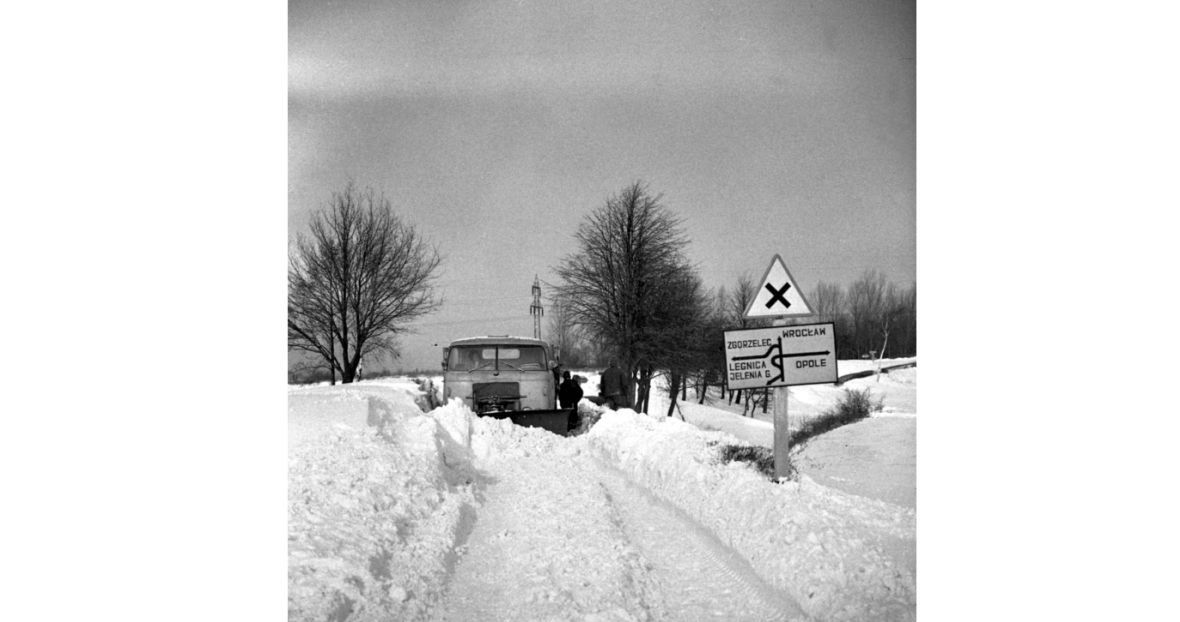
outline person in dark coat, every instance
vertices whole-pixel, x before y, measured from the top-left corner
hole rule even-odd
[[[607,401],[612,409],[616,410],[621,407],[628,406],[625,394],[626,386],[626,378],[623,372],[619,369],[615,360],[611,360],[607,369],[602,372],[600,386],[602,395]]]
[[[570,416],[570,428],[576,428],[579,424],[579,419],[577,411],[577,406],[583,396],[583,391],[578,381],[572,378],[568,370],[563,372],[563,381],[558,390],[558,394],[560,405],[562,409],[572,409]]]

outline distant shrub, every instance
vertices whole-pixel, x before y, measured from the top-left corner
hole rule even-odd
[[[322,382],[329,382],[332,378],[332,374],[327,368],[318,368],[292,370],[288,372],[288,384],[314,384]],[[340,379],[338,373],[336,377],[338,383]]]
[[[749,463],[756,470],[773,481],[775,477],[775,461],[772,449],[760,446],[730,445],[723,445],[720,449],[720,459],[723,464],[737,461]],[[797,479],[797,470],[792,460],[788,459],[786,471],[786,479],[793,481]]]
[[[315,367],[313,368],[304,368],[288,371],[288,384],[304,385],[330,382],[334,379],[337,384],[342,384],[342,374],[338,371],[333,375],[327,367]],[[357,376],[356,380],[375,380],[381,378],[389,378],[395,375],[387,369],[365,370]]]
[[[418,368],[410,369],[399,369],[393,370],[386,370],[384,375],[392,377],[411,377],[434,376],[443,376],[444,374],[443,370],[439,369],[435,370]]]
[[[791,434],[790,441],[793,447],[802,444],[814,437],[844,425],[868,418],[872,412],[878,412],[884,409],[884,397],[874,401],[869,388],[858,391],[853,389],[844,389],[843,394],[837,404],[818,417],[807,420],[799,429]]]

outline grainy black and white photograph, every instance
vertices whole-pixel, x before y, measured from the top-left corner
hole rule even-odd
[[[417,620],[912,620],[916,618],[917,310],[915,227],[915,3],[910,1],[562,2],[292,2],[288,3],[288,616],[290,621]]]
[[[0,29],[5,85],[0,127],[5,332],[1,448],[4,620],[571,621],[804,620],[808,621],[1166,620],[1174,616],[1180,515],[1174,496],[1180,426],[1168,389],[1180,343],[1166,323],[1173,304],[1180,106],[1178,10],[1167,3],[955,3],[906,0],[352,0],[178,3],[65,1],[6,5]]]

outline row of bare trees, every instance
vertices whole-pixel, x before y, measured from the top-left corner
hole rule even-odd
[[[892,358],[916,355],[917,337],[916,309],[917,305],[916,284],[903,287],[888,281],[884,274],[876,270],[867,270],[846,288],[834,284],[821,282],[810,292],[809,299],[816,314],[812,321],[836,323],[837,349],[842,358]]]
[[[610,358],[617,360],[629,381],[628,398],[637,410],[647,412],[654,378],[666,375],[670,415],[691,382],[702,400],[709,386],[723,386],[725,367],[723,331],[769,325],[768,321],[748,320],[742,317],[757,293],[758,284],[745,274],[732,287],[708,291],[683,251],[687,246],[680,219],[640,182],[634,182],[586,217],[575,234],[577,250],[561,260],[554,270],[561,279],[556,316],[551,325],[567,366]],[[886,281],[885,275],[870,269],[848,287],[821,282],[809,296],[815,315],[798,323],[836,322],[837,346],[841,357],[914,355],[916,348],[916,287],[903,288]],[[753,392],[745,401],[761,399],[765,409],[766,393]]]

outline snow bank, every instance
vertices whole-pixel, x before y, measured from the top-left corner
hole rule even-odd
[[[289,390],[288,557],[288,603],[290,620],[337,620],[418,619],[427,618],[443,593],[455,560],[457,543],[472,526],[479,489],[484,485],[474,464],[558,450],[561,438],[539,429],[517,427],[506,420],[478,418],[458,400],[423,414],[421,389],[411,383],[360,383],[350,386]]]
[[[290,620],[360,620],[421,617],[443,589],[457,536],[474,498],[475,474],[464,454],[447,443],[450,437],[437,420],[423,415],[410,391],[386,390],[379,395],[357,389],[331,399],[314,393],[290,394],[289,433],[295,440],[289,443],[288,517],[289,539],[288,602]]]
[[[689,514],[742,555],[768,583],[791,594],[808,614],[824,620],[912,620],[915,616],[914,541],[914,511],[825,488],[804,477],[803,482],[774,484],[741,463],[720,464],[716,458],[718,443],[737,441],[725,433],[707,432],[673,419],[647,417],[630,410],[606,411],[585,438],[590,445],[634,480]]]
[[[397,378],[353,383],[345,385],[318,385],[288,388],[288,453],[295,452],[303,442],[317,438],[332,429],[341,427],[357,430],[375,426],[380,422],[371,420],[374,412],[369,403],[373,398],[394,404],[393,408],[409,412],[427,411],[431,409],[432,403],[420,384],[406,378]]]

